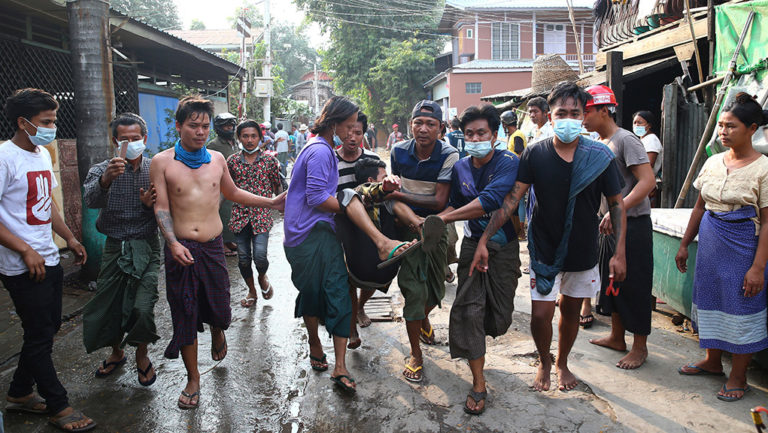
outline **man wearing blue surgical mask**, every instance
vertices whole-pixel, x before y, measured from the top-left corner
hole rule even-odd
[[[110,348],[111,352],[93,374],[98,378],[110,376],[126,362],[125,345],[136,347],[135,360],[138,383],[148,387],[156,381],[155,371],[148,357],[148,345],[159,340],[154,318],[154,307],[158,297],[157,284],[161,258],[161,246],[157,233],[157,225],[153,210],[156,193],[149,176],[151,158],[143,156],[147,138],[147,125],[141,117],[132,113],[122,113],[110,123],[116,156],[91,167],[84,183],[84,203],[90,208],[100,209],[95,228],[107,236],[102,257],[102,264],[97,282],[97,292],[83,310],[83,342],[88,353],[104,348]]]
[[[527,146],[521,157],[517,180],[500,209],[494,212],[478,244],[470,271],[489,272],[489,242],[517,210],[519,201],[531,185],[536,189],[537,199],[529,226],[528,247],[531,261],[530,270],[532,306],[531,329],[540,362],[532,387],[539,391],[549,390],[551,382],[550,375],[553,363],[550,352],[553,319],[556,299],[561,293],[558,352],[556,366],[559,390],[571,390],[579,383],[568,367],[568,356],[578,333],[580,308],[583,299],[595,296],[600,288],[597,241],[599,221],[597,215],[603,195],[607,198],[612,226],[617,238],[616,248],[609,267],[611,277],[621,282],[625,275],[625,215],[621,193],[622,182],[614,155],[606,145],[580,136],[586,103],[592,96],[573,83],[561,82],[551,92],[547,103],[552,107],[551,116],[555,136]]]
[[[492,264],[487,279],[477,275],[473,278],[469,277],[470,267],[478,242],[490,220],[490,214],[501,207],[505,196],[515,185],[519,161],[517,156],[505,149],[494,149],[492,144],[496,141],[501,120],[498,111],[490,104],[479,106],[471,106],[462,113],[458,121],[464,137],[464,147],[470,157],[461,159],[453,166],[448,207],[438,215],[448,224],[463,220],[465,237],[461,244],[461,250],[457,270],[459,281],[455,298],[450,314],[449,338],[451,358],[467,358],[473,377],[473,385],[464,404],[464,411],[470,414],[479,415],[485,410],[487,392],[483,371],[485,360],[485,335],[496,337],[504,334],[510,325],[517,282],[521,275],[518,236],[514,223],[508,221],[491,237],[489,259]]]
[[[70,406],[66,390],[59,381],[52,358],[53,340],[61,325],[63,271],[59,261],[59,251],[52,237],[53,232],[65,239],[68,247],[76,256],[76,264],[83,264],[87,258],[85,248],[80,244],[66,225],[53,200],[53,190],[57,185],[49,152],[45,147],[56,138],[55,124],[59,105],[52,95],[40,89],[27,88],[15,91],[5,102],[6,117],[16,129],[14,136],[0,145],[0,279],[11,298],[24,330],[23,343],[16,370],[7,393],[7,411],[52,415],[48,420],[62,430],[90,431],[96,424],[93,420]]]

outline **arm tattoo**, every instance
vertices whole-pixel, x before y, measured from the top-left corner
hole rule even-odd
[[[610,218],[613,230],[614,235],[617,241],[622,229],[622,219],[620,201],[610,201],[609,204],[609,208]]]
[[[172,243],[179,242],[175,236],[173,225],[173,221],[169,211],[165,210],[157,210],[155,213],[159,228],[160,228],[161,232],[168,243]]]
[[[493,212],[489,223],[482,236],[487,242],[517,211],[520,199],[517,198],[520,188],[518,184],[516,183],[511,191],[508,193],[503,202],[501,208]]]

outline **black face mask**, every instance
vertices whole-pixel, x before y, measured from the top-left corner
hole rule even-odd
[[[232,130],[228,131],[220,131],[218,135],[224,139],[230,141],[234,139],[234,131]]]

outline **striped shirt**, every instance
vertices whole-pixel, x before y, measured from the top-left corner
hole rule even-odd
[[[353,189],[358,186],[358,182],[356,181],[355,170],[355,165],[359,160],[366,159],[371,159],[380,160],[379,156],[375,153],[366,149],[360,149],[363,151],[358,158],[351,162],[343,159],[340,154],[340,150],[335,152],[338,163],[338,170],[339,178],[337,192],[347,188]]]
[[[411,194],[426,196],[435,196],[437,183],[450,183],[453,166],[459,159],[458,151],[451,146],[439,140],[436,141],[432,154],[428,159],[421,160],[417,157],[415,149],[416,144],[414,139],[396,143],[393,147],[391,157],[391,164],[392,174],[400,176],[401,180],[401,191]],[[438,211],[411,206],[415,213],[421,216],[425,216],[438,213]]]

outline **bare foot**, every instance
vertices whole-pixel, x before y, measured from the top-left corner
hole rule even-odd
[[[82,414],[82,418],[72,422],[63,425],[62,428],[65,430],[71,430],[81,429],[90,425],[94,423],[93,420]],[[68,407],[53,416],[51,419],[52,422],[55,422],[60,419],[69,416],[75,412],[72,407]]]
[[[616,351],[625,352],[626,350],[626,345],[625,341],[617,341],[611,338],[610,334],[609,336],[597,339],[591,339],[588,341],[592,344],[611,349]]]
[[[373,323],[372,322],[370,318],[362,308],[360,308],[358,313],[357,320],[361,328],[364,328],[369,326]]]
[[[360,347],[362,343],[361,339],[358,337],[353,337],[355,338],[350,337],[347,347],[349,349],[356,349]]]
[[[548,353],[544,358],[540,356],[540,360],[537,372],[536,377],[533,383],[532,388],[538,391],[546,391],[550,390],[551,380],[550,376],[552,364]],[[546,361],[542,360],[546,357]]]
[[[403,245],[398,247],[402,242],[394,240],[390,240],[378,246],[378,252],[380,260],[387,260],[389,257],[389,255],[393,249],[397,248],[395,252],[392,257],[398,256],[404,252],[417,241],[415,240],[408,242]]]
[[[559,390],[563,391],[567,391],[571,390],[577,386],[578,381],[574,375],[570,371],[566,366],[562,367],[556,367],[556,371],[558,378]]]
[[[647,348],[641,349],[636,349],[633,347],[631,351],[625,356],[619,360],[616,366],[623,369],[635,369],[639,367],[644,363],[648,356],[648,352]]]

